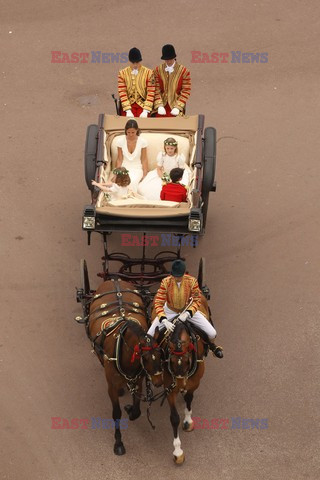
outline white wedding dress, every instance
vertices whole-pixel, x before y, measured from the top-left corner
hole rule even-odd
[[[184,169],[182,180],[180,183],[184,185],[188,186],[189,182],[190,174],[190,170],[188,166],[185,162],[185,158],[184,154],[180,154],[172,156],[167,155],[163,152],[159,152],[157,156],[157,164],[159,167],[163,167],[165,173],[169,175],[170,171],[174,168],[180,168]],[[138,193],[142,195],[149,200],[160,200],[160,193],[162,189],[162,181],[158,174],[157,169],[153,169],[155,170],[150,171],[139,185],[138,188]]]
[[[148,144],[146,140],[142,137],[138,136],[136,145],[135,149],[132,154],[128,150],[127,144],[127,140],[125,135],[120,135],[116,140],[116,146],[122,149],[123,157],[123,161],[121,166],[125,167],[129,171],[129,175],[131,180],[129,187],[133,192],[137,192],[138,186],[140,181],[143,176],[143,172],[141,160],[141,152],[142,148],[146,148]]]

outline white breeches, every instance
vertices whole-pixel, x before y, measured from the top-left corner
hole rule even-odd
[[[210,341],[213,341],[217,334],[216,330],[214,328],[204,315],[198,310],[192,317],[188,319],[189,322],[197,327],[203,331],[207,334]],[[160,324],[158,317],[155,318],[153,322],[148,331],[148,335],[149,334],[153,336],[155,332],[157,325],[161,329],[165,327],[161,322]],[[167,307],[167,303],[164,306],[164,311],[166,316],[169,321],[173,318],[178,314]]]

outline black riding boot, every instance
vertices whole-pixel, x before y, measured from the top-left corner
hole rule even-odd
[[[223,348],[220,346],[216,346],[215,343],[211,342],[210,344],[209,342],[209,348],[213,353],[215,356],[219,358],[223,358]]]

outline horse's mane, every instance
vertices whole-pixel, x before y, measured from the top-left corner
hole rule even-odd
[[[176,344],[177,342],[181,341],[180,335],[184,329],[185,331],[186,329],[186,328],[183,322],[179,321],[178,320],[175,324],[175,328],[170,338],[170,340],[171,342]]]
[[[130,329],[131,330],[139,337],[146,334],[146,333],[141,326],[137,323],[131,320],[127,320],[127,324]]]

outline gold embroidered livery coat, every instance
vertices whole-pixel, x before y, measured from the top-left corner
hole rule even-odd
[[[155,68],[155,82],[156,86],[155,93],[155,100],[154,107],[156,111],[161,106],[165,107],[167,103],[171,109],[178,108],[182,113],[185,109],[185,106],[191,92],[191,80],[190,71],[182,65],[176,62],[174,66],[174,71],[170,74],[165,71],[166,66],[165,62]]]
[[[136,103],[145,110],[151,112],[153,107],[155,92],[155,83],[153,71],[147,67],[141,66],[137,75],[132,74],[131,66],[119,71],[118,78],[118,90],[123,110],[126,111],[130,109],[132,104]]]
[[[171,275],[163,279],[155,297],[154,306],[158,317],[166,316],[163,308],[165,303],[172,310],[178,313],[181,312],[190,301],[190,297],[193,297],[193,302],[189,309],[192,311],[192,315],[199,310],[201,303],[201,291],[199,287],[197,279],[185,273],[179,288],[173,276]]]

